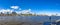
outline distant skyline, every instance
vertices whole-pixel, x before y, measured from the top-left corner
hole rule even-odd
[[[31,10],[31,12],[37,13],[37,14],[40,14],[43,13],[46,14],[47,13],[48,14],[52,13],[52,14],[55,13],[55,14],[58,13],[59,14],[60,13],[60,0],[0,0],[0,10],[5,9],[6,11],[8,9],[13,11],[13,10],[16,10],[16,13],[17,11],[22,10],[23,12],[24,10]],[[11,8],[12,6],[15,6],[15,8]],[[12,9],[14,9],[12,10]],[[18,7],[18,8],[17,8]]]

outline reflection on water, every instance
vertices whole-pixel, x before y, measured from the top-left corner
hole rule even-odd
[[[8,24],[10,25],[10,23],[14,22],[13,23],[13,24],[16,23],[15,25],[18,23],[20,24],[20,23],[24,25],[26,24],[26,25],[30,24],[28,25],[44,25],[41,23],[45,22],[49,22],[50,21],[48,16],[30,16],[32,17],[28,16],[30,17],[26,16],[27,17],[19,16],[0,16],[0,23],[3,23],[4,25],[9,22],[11,22]],[[54,20],[60,19],[60,17],[56,16],[55,18],[55,16],[51,16],[51,21],[56,21]]]

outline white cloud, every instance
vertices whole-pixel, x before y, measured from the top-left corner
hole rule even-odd
[[[2,12],[3,13],[8,13],[6,12],[12,13],[14,11],[9,9],[4,10],[6,9],[2,9],[1,8],[0,13]]]
[[[31,9],[28,10],[31,11]]]
[[[20,11],[14,11],[18,14],[20,14],[22,12]]]
[[[27,9],[29,10],[24,10],[20,11],[23,13],[21,14],[27,14],[31,13],[31,9]]]
[[[18,9],[21,10],[21,8]]]
[[[26,14],[31,11],[27,10],[22,10],[22,12],[21,10],[22,14]]]
[[[18,14],[22,13],[22,14],[29,14],[29,13],[34,14],[33,12],[31,12],[31,9],[28,9],[28,10],[22,10],[20,9],[19,11],[15,11]],[[12,9],[2,9],[0,10],[0,14],[2,12],[2,13],[6,13],[9,12],[9,13],[12,13],[14,11],[14,9],[13,10]],[[20,10],[21,10],[21,11]]]
[[[18,6],[12,6],[9,8],[17,9],[20,7]]]
[[[16,11],[19,15],[19,13],[25,14],[29,14],[29,13],[33,14],[35,13],[31,12],[31,9],[28,9],[28,10]]]

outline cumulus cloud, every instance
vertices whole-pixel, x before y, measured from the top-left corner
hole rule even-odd
[[[1,12],[4,13],[10,12],[9,13],[13,12],[13,10],[7,9],[1,9],[0,12],[1,14]]]
[[[31,12],[31,9],[28,9],[28,10],[16,11],[19,15],[19,13],[25,14],[29,14],[29,13],[33,14],[35,13]]]
[[[2,9],[1,8],[0,13],[2,12],[3,13],[8,13],[6,12],[12,13],[14,11],[18,14],[22,13],[23,14],[30,14],[28,13],[34,14],[32,11],[31,13],[31,9],[25,10],[21,10],[21,8],[17,10],[19,10],[20,11],[15,11],[15,9]],[[16,7],[14,6],[12,7],[10,8],[12,8]],[[18,6],[18,8],[19,8],[19,7]]]
[[[20,7],[18,6],[12,6],[9,8],[17,9]]]

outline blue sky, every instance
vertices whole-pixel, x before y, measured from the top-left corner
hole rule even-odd
[[[47,12],[52,13],[52,12],[55,13],[60,13],[60,0],[0,0],[0,8],[7,9],[11,9],[10,6],[18,6],[22,9],[21,10],[31,9],[33,11],[31,12],[42,13],[42,12],[45,13],[43,12],[49,13]]]

